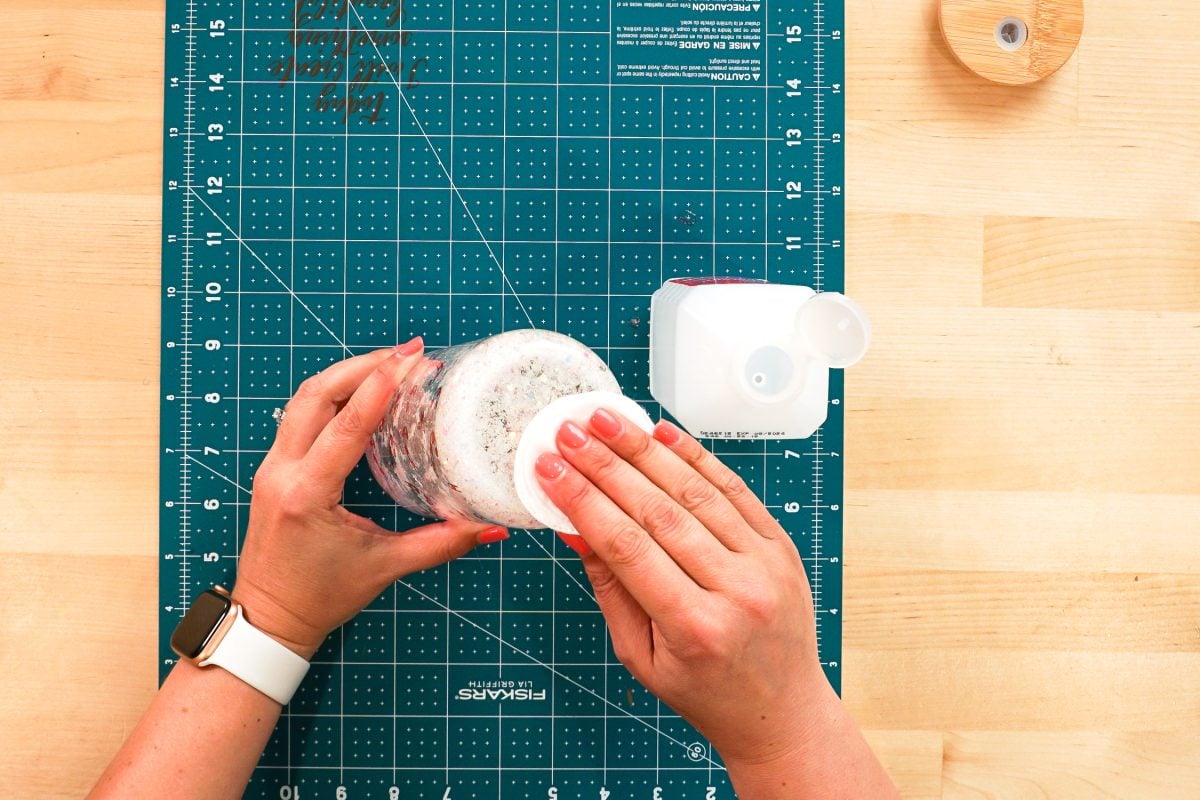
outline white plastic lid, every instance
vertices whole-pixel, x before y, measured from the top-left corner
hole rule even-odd
[[[797,332],[802,346],[816,359],[834,368],[846,368],[856,364],[865,354],[871,341],[871,327],[865,312],[858,304],[841,293],[833,292],[823,292],[815,295],[802,304],[797,315]]]
[[[648,433],[654,430],[654,423],[646,412],[637,402],[619,393],[597,391],[565,396],[553,401],[539,412],[525,428],[516,450],[513,475],[517,494],[529,513],[545,527],[568,534],[577,534],[577,530],[562,511],[557,508],[540,486],[535,471],[536,460],[546,452],[559,452],[556,443],[557,432],[565,422],[572,421],[585,428],[594,411],[604,408],[617,412]]]

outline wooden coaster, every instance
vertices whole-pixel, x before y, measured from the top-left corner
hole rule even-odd
[[[942,32],[953,54],[969,70],[990,81],[1012,85],[1034,83],[1054,73],[1071,57],[1082,35],[1084,20],[1084,0],[942,0],[940,10]]]

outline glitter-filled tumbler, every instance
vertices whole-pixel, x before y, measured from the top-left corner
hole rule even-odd
[[[427,360],[398,391],[366,454],[375,479],[400,506],[426,517],[471,519],[517,528],[544,527],[522,501],[514,484],[514,466],[517,449],[525,429],[537,414],[560,398],[594,392],[610,393],[621,401],[619,385],[605,363],[588,347],[566,336],[543,330],[516,330],[458,346],[427,352]]]

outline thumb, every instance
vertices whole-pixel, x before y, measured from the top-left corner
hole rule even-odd
[[[464,555],[478,544],[497,541],[508,537],[507,531],[501,527],[490,524],[464,520],[449,520],[418,527],[406,532],[391,534],[385,545],[386,557],[390,571],[396,580],[412,573],[440,565]]]

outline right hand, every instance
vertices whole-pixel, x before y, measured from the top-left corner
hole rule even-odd
[[[813,604],[802,561],[791,539],[742,480],[696,441],[669,423],[660,423],[652,436],[604,409],[592,417],[587,431],[569,422],[556,439],[561,454],[543,454],[537,465],[541,486],[578,529],[582,537],[562,536],[580,554],[610,629],[616,654],[639,681],[693,724],[730,763],[763,764],[797,753],[837,700],[820,667],[816,649]]]

